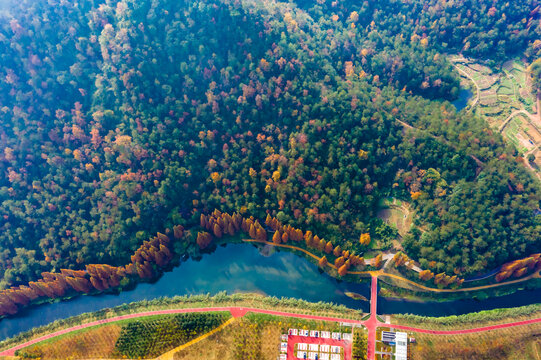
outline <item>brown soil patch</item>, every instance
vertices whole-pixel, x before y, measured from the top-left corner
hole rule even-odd
[[[514,360],[518,359],[525,360],[531,359],[536,360],[535,347],[541,333],[541,324],[530,325],[465,335],[434,335],[415,333],[411,334],[416,338],[417,343],[410,346],[412,360],[448,360],[469,359]]]
[[[23,350],[24,353],[39,356],[41,360],[54,359],[62,360],[69,359],[89,359],[110,358],[115,346],[116,341],[120,334],[121,327],[116,324],[110,324],[71,335],[63,337],[58,340],[35,345]]]
[[[535,127],[528,123],[527,127],[526,128],[527,133],[535,144],[539,144],[541,141],[541,134]]]
[[[242,320],[233,324],[221,331],[193,345],[178,352],[174,356],[174,360],[189,360],[194,359],[217,360],[251,359],[258,360],[275,360],[279,354],[280,336],[282,332],[280,324],[269,324],[262,326],[258,326],[252,323]]]

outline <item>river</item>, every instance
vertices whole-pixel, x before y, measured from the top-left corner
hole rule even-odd
[[[218,247],[213,253],[204,255],[200,261],[188,260],[164,275],[153,284],[145,283],[138,284],[135,289],[117,294],[106,294],[91,296],[81,296],[65,301],[54,302],[28,308],[22,311],[14,317],[0,320],[0,340],[54,321],[87,312],[91,312],[135,301],[190,294],[215,294],[221,291],[230,293],[241,292],[256,292],[271,296],[300,298],[312,302],[322,301],[343,304],[349,307],[369,311],[369,302],[355,300],[345,295],[346,291],[354,292],[370,298],[369,282],[353,283],[337,280],[321,272],[318,267],[302,257],[286,251],[276,251],[273,247],[266,249],[269,255],[263,255],[254,244],[231,244]],[[511,295],[479,301],[473,300],[452,301],[443,303],[433,302],[419,302],[378,298],[378,314],[400,313],[411,313],[429,316],[439,316],[459,314],[487,309],[525,305],[538,302],[541,297],[541,289],[533,291],[521,291]]]

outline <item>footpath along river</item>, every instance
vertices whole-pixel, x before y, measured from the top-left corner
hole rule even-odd
[[[345,292],[354,292],[370,299],[370,282],[354,283],[337,280],[321,272],[318,267],[302,257],[286,251],[275,251],[275,248],[266,249],[270,255],[262,255],[256,246],[249,244],[232,244],[219,247],[213,253],[204,255],[200,261],[188,260],[164,275],[153,284],[145,283],[138,284],[133,290],[124,291],[119,294],[105,294],[93,296],[80,296],[69,300],[35,306],[22,311],[14,317],[0,320],[0,340],[54,321],[87,312],[91,312],[135,301],[191,294],[215,294],[221,291],[229,293],[242,292],[255,292],[271,296],[298,298],[313,302],[321,301],[341,304],[369,312],[369,303],[365,301],[355,300],[345,295]],[[379,314],[408,313],[429,316],[438,316],[453,315],[489,309],[518,306],[540,302],[541,296],[541,289],[531,291],[523,290],[510,295],[478,301],[473,299],[445,302],[418,302],[403,300],[378,298],[378,310]]]

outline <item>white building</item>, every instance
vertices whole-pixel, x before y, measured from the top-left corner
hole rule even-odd
[[[341,347],[337,346],[331,346],[331,353],[338,354],[340,354],[340,351]]]
[[[398,360],[407,360],[407,350],[408,338],[407,333],[401,332],[396,332],[395,337],[396,346],[395,347],[395,359]]]
[[[382,331],[382,341],[390,345],[395,346],[395,350],[394,354],[396,360],[407,360],[407,350],[408,338],[407,333],[401,332],[392,332]]]

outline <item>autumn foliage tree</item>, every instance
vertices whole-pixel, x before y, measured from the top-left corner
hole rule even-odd
[[[378,268],[378,269],[382,267],[383,263],[383,259],[382,254],[378,254],[374,259],[374,263],[373,261],[374,267]]]
[[[423,270],[419,272],[419,278],[424,281],[427,281],[433,278],[434,277],[434,273],[432,271],[428,270]]]
[[[360,239],[359,241],[361,245],[368,246],[370,244],[371,240],[370,234],[368,233],[363,233],[362,235],[361,233]]]
[[[348,270],[347,264],[346,266],[345,264],[343,265],[339,268],[338,269],[338,274],[341,276],[345,276],[347,274]]]
[[[511,277],[519,278],[533,271],[541,270],[541,254],[537,253],[531,255],[528,257],[510,262],[502,265],[498,273],[496,274],[495,279],[497,282],[501,282]]]
[[[16,313],[20,307],[28,305],[31,301],[41,298],[55,298],[64,296],[70,292],[81,293],[99,292],[121,286],[122,279],[135,275],[141,278],[149,279],[155,276],[154,266],[159,269],[165,267],[173,257],[170,247],[170,240],[167,235],[159,233],[154,237],[144,242],[131,257],[132,262],[124,266],[113,266],[106,264],[87,264],[84,270],[61,269],[59,273],[43,272],[39,280],[29,282],[27,286],[23,285],[0,291],[0,316]]]

